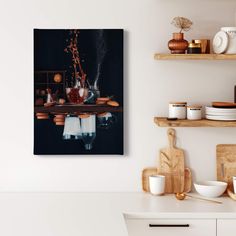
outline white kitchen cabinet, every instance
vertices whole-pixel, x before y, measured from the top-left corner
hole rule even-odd
[[[236,219],[218,219],[217,222],[217,236],[235,236],[236,234]]]
[[[129,235],[130,236],[186,236],[216,236],[216,219],[127,219],[126,222]]]

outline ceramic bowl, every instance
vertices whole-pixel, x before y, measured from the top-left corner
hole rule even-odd
[[[199,181],[201,182],[194,183],[195,188],[197,192],[201,195],[206,197],[210,197],[212,198],[221,196],[225,191],[227,187],[227,183],[219,181]]]

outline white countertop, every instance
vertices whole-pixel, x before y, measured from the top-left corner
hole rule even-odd
[[[141,193],[0,193],[0,235],[9,236],[43,236],[79,236],[77,235],[86,236],[127,236],[127,232],[124,220],[123,213],[128,217],[151,218],[225,218],[236,218],[236,202],[227,197],[222,197],[218,199],[224,204],[217,204],[191,199],[180,201],[176,200],[174,195],[169,195],[156,197],[149,194]]]

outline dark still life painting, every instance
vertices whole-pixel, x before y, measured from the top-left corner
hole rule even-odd
[[[63,30],[53,29],[34,29],[34,154],[39,155],[74,154],[123,154],[123,29],[67,29]]]

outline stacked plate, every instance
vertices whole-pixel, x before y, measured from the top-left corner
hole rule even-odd
[[[236,120],[236,108],[222,108],[206,107],[206,119],[213,120],[229,121],[233,121]]]

